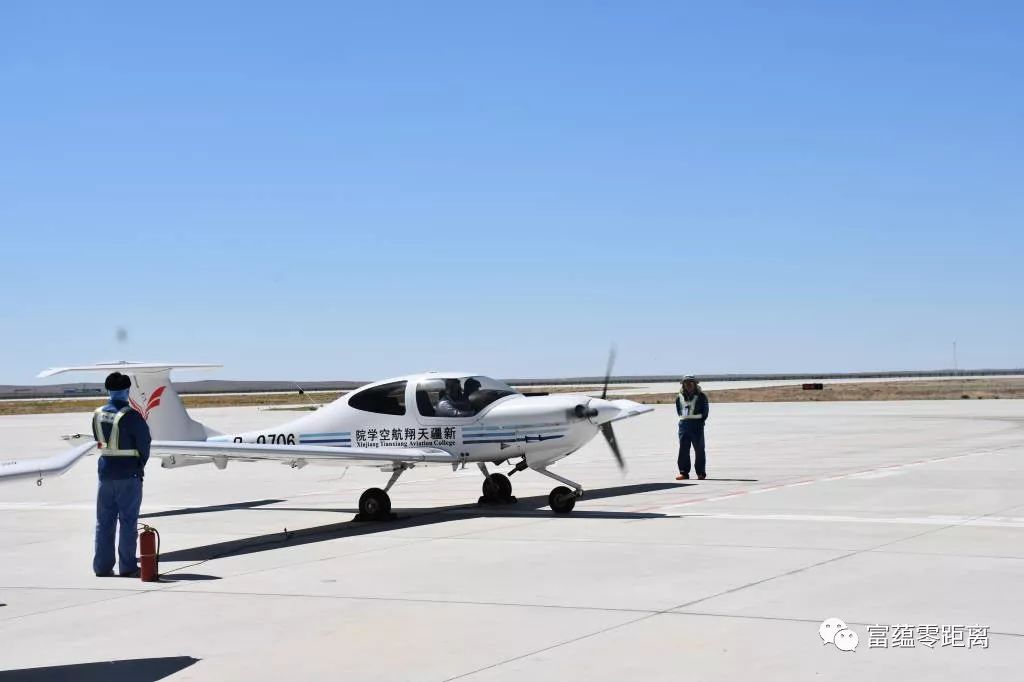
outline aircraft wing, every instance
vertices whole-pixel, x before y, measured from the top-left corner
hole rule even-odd
[[[96,441],[90,440],[84,444],[49,457],[0,462],[0,481],[10,481],[28,479],[40,482],[45,478],[58,476],[64,473],[69,469],[96,446]]]
[[[180,456],[184,461],[180,464],[193,463],[212,461],[220,465],[230,460],[239,461],[278,461],[298,466],[309,464],[327,464],[339,466],[365,466],[378,467],[389,464],[406,463],[454,464],[460,460],[443,450],[435,448],[366,448],[336,447],[320,445],[284,445],[199,441],[153,441],[151,445],[151,457],[162,457],[165,461],[164,466],[168,468],[180,465],[176,460]]]
[[[314,464],[379,467],[398,464],[456,464],[459,460],[444,450],[433,448],[389,448],[385,449],[353,448],[307,445],[268,445],[224,442],[184,441],[152,441],[151,456],[162,458],[164,468],[211,463],[223,468],[227,461],[278,461],[296,467]],[[26,479],[40,481],[63,474],[94,449],[97,442],[90,441],[53,456],[11,461],[0,461],[0,483]]]

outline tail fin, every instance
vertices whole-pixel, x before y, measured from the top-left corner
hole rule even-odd
[[[134,409],[142,415],[148,423],[152,437],[156,440],[204,441],[211,432],[200,423],[192,420],[170,381],[170,370],[175,369],[201,369],[221,367],[217,364],[175,363],[150,363],[116,362],[111,363],[53,368],[42,371],[37,377],[44,378],[71,372],[96,372],[107,373],[117,371],[129,376],[132,382],[129,400]]]

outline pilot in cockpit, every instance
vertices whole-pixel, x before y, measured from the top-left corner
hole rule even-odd
[[[481,382],[477,379],[471,377],[465,381],[463,391],[465,400],[471,409],[476,413],[477,401],[481,399],[481,395],[476,395],[474,398],[474,394],[482,388]]]
[[[458,379],[446,379],[444,391],[435,410],[435,415],[441,417],[466,417],[473,416],[475,412],[464,396]],[[470,388],[470,381],[467,381],[467,389]],[[473,390],[480,387],[477,381],[477,386]]]

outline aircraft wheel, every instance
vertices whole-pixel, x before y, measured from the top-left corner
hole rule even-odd
[[[558,486],[552,490],[549,496],[549,505],[553,512],[557,514],[567,514],[572,511],[575,505],[576,497],[568,487],[562,486]]]
[[[378,520],[386,519],[389,515],[391,510],[391,502],[390,498],[386,492],[379,488],[370,488],[363,493],[359,500],[359,511],[360,515],[367,519]]]
[[[494,501],[507,500],[512,495],[512,486],[508,477],[500,473],[494,473],[487,476],[484,480],[482,486],[483,497],[490,501]]]

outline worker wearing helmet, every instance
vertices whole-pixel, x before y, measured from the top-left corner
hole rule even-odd
[[[704,427],[709,411],[709,402],[699,385],[699,381],[693,375],[687,375],[682,379],[680,391],[675,401],[678,418],[678,434],[679,442],[678,465],[679,474],[675,480],[688,480],[691,466],[689,450],[692,444],[695,456],[695,469],[698,479],[702,480],[706,479],[706,465]]]
[[[115,371],[106,378],[105,387],[109,393],[109,401],[94,412],[92,423],[93,433],[99,448],[98,476],[99,480],[96,511],[97,515],[93,569],[97,576],[113,576],[115,561],[115,534],[120,524],[118,542],[118,574],[122,576],[137,576],[138,572],[136,548],[137,542],[137,522],[142,499],[144,469],[149,457],[151,438],[148,426],[144,418],[129,405],[130,377]]]

